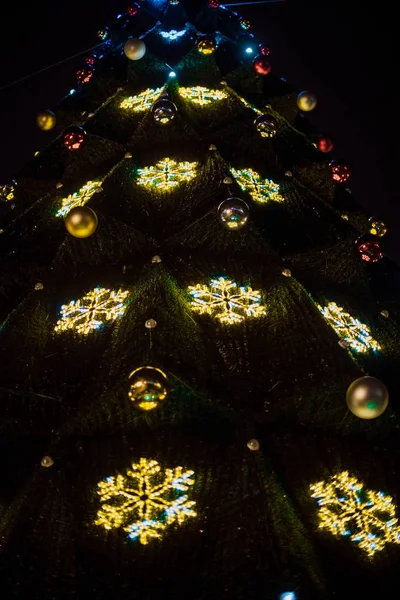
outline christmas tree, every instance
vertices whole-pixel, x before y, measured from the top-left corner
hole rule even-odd
[[[385,223],[364,213],[346,186],[352,172],[346,162],[335,156],[334,139],[309,125],[306,115],[318,102],[312,91],[295,89],[273,71],[269,47],[253,35],[250,22],[216,0],[144,0],[131,6],[98,34],[99,42],[77,71],[77,84],[54,111],[44,109],[36,121],[52,141],[1,190],[1,408],[0,583],[4,598],[247,599],[305,600],[339,597],[385,598],[395,589],[400,542],[396,397],[399,362],[398,269],[384,253]]]

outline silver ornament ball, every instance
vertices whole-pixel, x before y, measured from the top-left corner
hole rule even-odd
[[[346,400],[349,410],[356,416],[362,419],[373,419],[379,417],[387,408],[389,400],[389,395],[386,387],[379,379],[369,376],[364,376],[353,381],[348,388],[346,395]]]
[[[170,123],[174,119],[177,112],[177,108],[175,104],[169,100],[164,98],[159,100],[153,105],[152,109],[153,121],[159,125],[165,125]]]
[[[254,123],[256,129],[259,134],[263,137],[271,138],[276,136],[278,129],[278,123],[277,119],[273,116],[268,114],[260,114],[256,119]]]
[[[229,198],[220,203],[218,210],[218,215],[221,222],[226,229],[233,230],[238,230],[245,226],[248,220],[250,211],[248,205],[242,200],[238,198]]]
[[[133,60],[140,60],[144,56],[146,52],[146,48],[145,43],[141,40],[137,38],[131,38],[127,40],[124,46],[124,52],[128,59]]]

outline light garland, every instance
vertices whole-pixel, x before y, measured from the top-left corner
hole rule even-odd
[[[174,523],[182,524],[189,517],[193,517],[197,515],[193,508],[196,502],[188,500],[188,495],[180,493],[187,491],[189,487],[195,483],[192,477],[194,472],[189,470],[185,471],[180,466],[173,469],[166,468],[163,474],[158,461],[141,458],[139,463],[133,463],[125,476],[120,474],[115,477],[108,477],[98,484],[98,492],[102,506],[98,512],[95,524],[103,527],[107,530],[122,527],[128,534],[131,539],[138,541],[142,544],[146,544],[153,538],[160,539],[168,526]]]
[[[371,350],[375,351],[380,350],[380,346],[372,337],[370,333],[370,328],[356,319],[346,312],[334,302],[330,302],[324,307],[317,304],[318,308],[326,320],[332,327],[339,336],[341,338],[346,341],[353,350],[363,353]]]
[[[320,507],[319,514],[320,528],[329,530],[332,534],[337,535],[347,536],[371,557],[378,551],[382,550],[388,542],[400,544],[400,528],[398,524],[398,520],[395,516],[396,508],[391,497],[381,492],[372,491],[364,488],[364,484],[351,476],[346,470],[331,478],[329,483],[322,481],[310,486],[312,497],[316,499]]]
[[[249,287],[244,286],[240,287],[234,282],[222,277],[218,279],[211,280],[210,285],[198,284],[194,286],[189,286],[188,290],[192,298],[191,304],[194,311],[203,314],[207,314],[211,315],[222,323],[229,324],[236,324],[241,322],[247,317],[260,317],[266,315],[266,307],[261,304],[261,296],[260,292]]]
[[[69,330],[75,330],[78,334],[82,334],[86,335],[102,326],[107,321],[113,321],[120,317],[124,314],[126,307],[125,301],[130,292],[120,290],[116,292],[111,290],[98,287],[89,292],[82,298],[62,306],[60,311],[61,317],[57,322],[54,332],[63,332]]]
[[[85,205],[95,193],[101,190],[102,181],[88,181],[85,185],[81,187],[78,191],[71,194],[61,200],[61,208],[57,211],[56,216],[64,217],[72,208]]]
[[[197,162],[177,162],[168,158],[160,161],[154,166],[136,170],[139,176],[136,182],[139,185],[155,188],[160,191],[167,192],[183,182],[188,182],[195,177],[198,164]]]
[[[280,186],[271,180],[262,178],[258,173],[250,168],[240,169],[241,170],[231,169],[232,176],[234,176],[242,190],[247,191],[255,202],[266,203],[271,201],[280,202],[284,202],[284,198],[280,193]]]
[[[143,112],[150,109],[162,92],[164,88],[151,89],[149,88],[139,94],[135,96],[131,96],[124,99],[120,104],[120,108],[125,109],[129,109],[135,112]]]
[[[206,105],[216,101],[220,101],[225,99],[228,97],[226,93],[222,91],[218,90],[205,88],[206,87],[196,86],[197,87],[179,88],[179,94],[185,99],[197,104],[202,105]]]

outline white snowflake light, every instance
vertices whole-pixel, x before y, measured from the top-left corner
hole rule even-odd
[[[332,327],[337,334],[355,351],[363,353],[373,350],[375,351],[380,350],[379,344],[372,338],[369,327],[353,317],[334,302],[330,302],[324,307],[317,305],[320,311],[326,320]]]

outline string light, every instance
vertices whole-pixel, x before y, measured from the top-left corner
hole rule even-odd
[[[337,535],[347,536],[371,557],[378,551],[382,550],[388,542],[400,544],[400,528],[398,524],[398,520],[395,516],[396,509],[391,497],[381,492],[372,491],[364,488],[364,484],[351,476],[346,470],[331,478],[329,483],[322,481],[310,486],[312,497],[316,499],[320,507],[319,514],[320,528],[329,530],[332,534]]]
[[[73,193],[62,199],[61,203],[61,207],[56,214],[56,216],[65,216],[72,208],[85,205],[95,193],[101,190],[102,181],[88,181],[85,185],[76,192]]]
[[[125,476],[119,474],[115,477],[109,477],[98,483],[98,492],[102,506],[98,512],[95,524],[103,527],[107,530],[122,527],[131,539],[138,541],[142,544],[146,544],[153,538],[160,539],[168,526],[173,523],[181,524],[189,517],[193,517],[197,515],[193,508],[196,502],[188,500],[188,495],[180,493],[188,491],[189,486],[194,484],[193,476],[194,472],[189,470],[185,471],[180,466],[173,469],[166,468],[163,474],[158,461],[141,458],[139,463],[133,463],[131,469],[127,470]]]
[[[232,168],[231,172],[237,181],[242,190],[247,191],[255,202],[265,203],[270,201],[283,202],[284,198],[280,193],[280,186],[271,180],[263,178],[251,168],[237,170]]]
[[[119,290],[117,292],[98,287],[89,292],[82,298],[62,306],[60,311],[61,317],[57,322],[54,332],[63,332],[69,330],[75,330],[77,333],[86,335],[102,326],[107,321],[113,321],[120,317],[124,314],[126,307],[125,300],[130,292]]]
[[[201,314],[207,314],[211,315],[222,323],[231,324],[241,323],[246,317],[260,317],[266,314],[266,307],[261,304],[261,296],[260,292],[249,287],[244,286],[240,287],[234,282],[222,277],[218,279],[211,280],[210,285],[198,284],[194,286],[189,286],[188,290],[193,299],[191,303],[193,310]]]
[[[183,182],[188,182],[196,176],[198,162],[177,162],[168,158],[159,161],[155,166],[137,169],[138,177],[136,184],[148,187],[155,187],[158,191],[168,192],[178,185]]]
[[[164,88],[151,89],[149,88],[141,93],[135,96],[131,96],[124,99],[120,104],[120,108],[125,109],[130,109],[134,112],[142,112],[147,110],[151,108],[155,101],[160,95]]]
[[[330,302],[324,307],[317,304],[318,308],[326,320],[340,337],[347,342],[352,349],[358,352],[366,352],[370,350],[376,351],[380,350],[380,346],[372,337],[370,333],[370,328],[356,319],[346,312],[334,302]]]
[[[227,98],[227,94],[224,92],[219,90],[204,88],[206,87],[197,86],[196,87],[184,88],[179,88],[179,94],[185,99],[197,104],[204,105],[210,104],[215,101],[219,101],[223,100]]]

